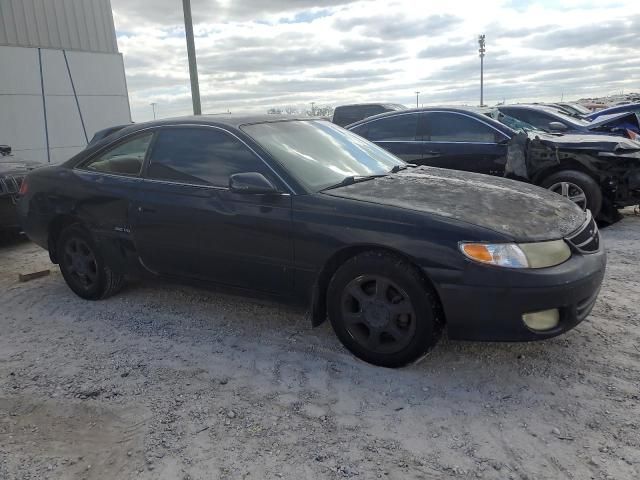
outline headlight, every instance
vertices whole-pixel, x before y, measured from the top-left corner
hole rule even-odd
[[[495,244],[483,243],[460,243],[460,249],[467,258],[481,263],[510,268],[543,268],[558,265],[569,259],[571,255],[570,247],[563,240],[520,244],[510,243]]]

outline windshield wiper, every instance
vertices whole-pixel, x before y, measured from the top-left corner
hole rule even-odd
[[[408,163],[406,164],[393,166],[389,173],[397,173],[408,168],[414,168],[418,166],[417,164]]]
[[[342,181],[338,182],[337,184],[331,185],[320,190],[323,191],[341,187],[350,185],[364,181],[376,178],[387,176],[387,174],[374,174],[376,175],[356,176],[349,176],[345,177]]]

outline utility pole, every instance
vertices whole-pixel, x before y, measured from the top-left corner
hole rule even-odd
[[[190,0],[183,0],[183,8],[187,46],[189,69],[191,85],[191,90],[194,115],[201,115],[201,107],[196,57],[193,30]]]
[[[483,34],[478,36],[479,49],[479,53],[481,65],[480,74],[480,107],[484,106],[483,95],[483,62],[485,54],[485,34]]]
[[[419,96],[420,92],[418,91],[415,92],[416,96],[416,108],[419,108]]]
[[[150,105],[152,106],[153,116],[154,121],[156,118],[156,107],[157,103],[155,102],[150,103]]]

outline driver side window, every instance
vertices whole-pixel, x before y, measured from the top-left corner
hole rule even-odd
[[[121,175],[139,176],[141,172],[145,156],[154,133],[150,132],[134,138],[121,144],[84,164],[82,168],[93,171]]]
[[[160,130],[150,155],[146,176],[153,179],[187,184],[228,188],[230,176],[236,173],[249,172],[258,172],[271,179],[272,174],[261,160],[241,141],[221,129],[208,127],[172,127]]]

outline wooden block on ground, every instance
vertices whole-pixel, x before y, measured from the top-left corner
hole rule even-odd
[[[45,269],[47,270],[43,270],[29,273],[25,274],[19,274],[19,281],[22,282],[30,281],[31,280],[42,277],[47,276],[50,274],[50,269]]]

